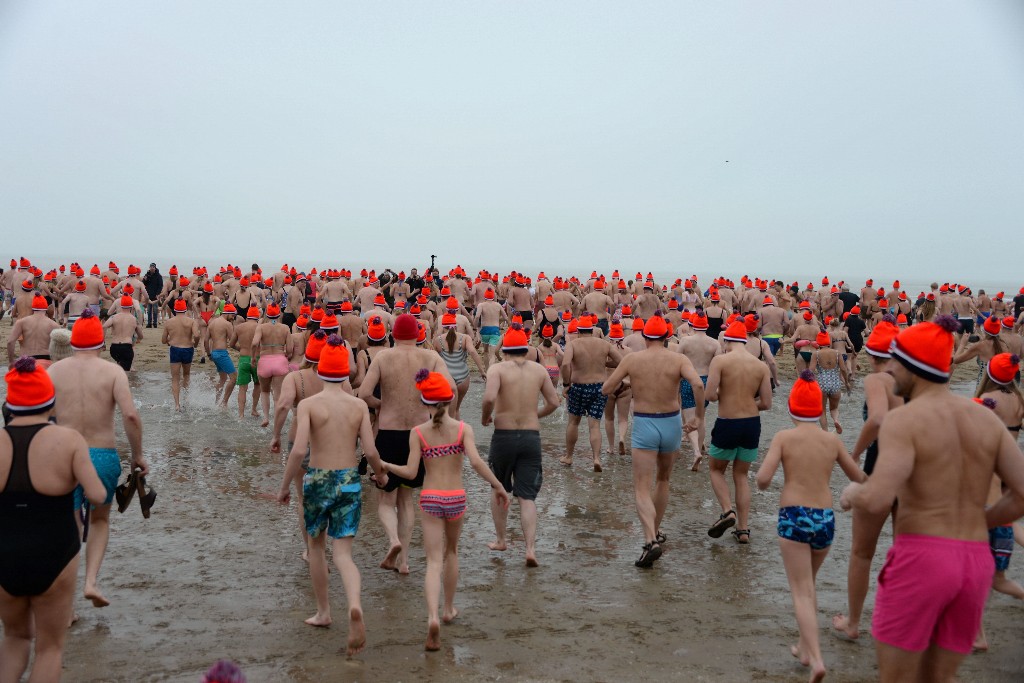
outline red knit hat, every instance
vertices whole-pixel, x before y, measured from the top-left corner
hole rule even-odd
[[[134,299],[130,296],[121,296],[120,303],[120,307],[124,309],[134,309]]]
[[[308,316],[300,315],[296,320],[295,324],[296,328],[303,331],[307,329],[309,321]]]
[[[280,307],[273,303],[268,306],[266,313],[266,317],[273,319],[279,318],[281,314]]]
[[[320,329],[330,332],[339,329],[340,325],[335,315],[331,314],[327,314],[320,323]]]
[[[1016,354],[1002,353],[994,356],[990,361],[987,367],[987,373],[989,378],[994,382],[1001,385],[1008,385],[1012,383],[1020,369],[1020,358]]]
[[[899,328],[891,323],[886,321],[881,321],[874,327],[865,344],[865,349],[869,354],[879,358],[887,359],[891,357],[890,349],[893,341],[900,332]]]
[[[759,326],[759,319],[756,314],[752,314],[744,317],[744,323],[747,334],[753,334],[758,330]]]
[[[14,414],[43,410],[53,405],[55,398],[55,392],[53,384],[46,370],[36,363],[34,358],[25,356],[18,359],[6,375],[7,389],[6,407]]]
[[[92,309],[86,308],[74,324],[72,330],[71,345],[74,350],[93,350],[102,348],[104,344],[104,334],[101,322]]]
[[[457,327],[457,316],[454,314],[447,313],[442,316],[441,326],[444,328],[453,328]]]
[[[983,328],[986,334],[994,337],[999,336],[1001,329],[1001,323],[999,319],[993,316],[991,316],[984,321]]]
[[[327,341],[327,334],[321,330],[317,330],[310,337],[307,343],[304,353],[305,360],[310,363],[319,363],[323,349]]]
[[[594,322],[590,315],[582,314],[581,315],[578,321],[578,330],[592,330],[594,326]]]
[[[1012,330],[1015,324],[1015,319],[1011,316],[1007,316],[1002,319],[1002,328]]]
[[[789,396],[788,405],[791,417],[799,421],[812,422],[816,421],[821,417],[823,410],[823,394],[813,372],[809,370],[803,370],[794,383]]]
[[[332,334],[327,338],[326,343],[321,352],[317,370],[318,376],[324,381],[338,383],[349,379],[349,350],[343,343],[342,337]]]
[[[260,310],[255,306],[251,306],[247,309],[246,318],[248,320],[259,320],[261,316]]]
[[[325,316],[325,312],[323,308],[317,307],[310,312],[310,317],[311,321],[316,323],[319,325],[323,320]]]
[[[32,305],[31,309],[34,311],[44,311],[48,310],[49,306],[46,300],[43,296],[37,294],[33,297],[32,301]]]
[[[485,292],[484,296],[486,300],[493,300],[495,295],[493,289],[488,288]]]
[[[929,381],[939,383],[948,382],[951,374],[950,369],[954,342],[953,333],[959,330],[960,326],[955,318],[943,315],[936,318],[934,322],[923,322],[902,330],[892,343],[891,356],[898,360],[911,372]]]
[[[386,301],[384,295],[377,295],[374,297],[373,304],[375,306],[386,307]]]
[[[422,322],[417,320],[417,330],[416,345],[423,345],[426,341],[427,334],[426,325]]]
[[[831,347],[831,339],[827,332],[821,332],[816,336],[815,343],[820,347]]]
[[[416,318],[409,314],[402,314],[395,319],[392,332],[394,339],[407,341],[410,340],[416,340],[418,336],[418,327]]]
[[[502,350],[506,351],[513,350],[523,350],[528,349],[529,345],[527,335],[520,323],[512,323],[502,339]]]
[[[233,303],[228,302],[224,305],[222,310],[222,314],[227,315],[233,315],[237,314],[237,310]]]
[[[692,326],[695,330],[707,330],[709,327],[708,317],[702,312],[701,313],[692,315],[690,322]]]
[[[635,332],[643,332],[645,325],[644,319],[638,317],[633,319],[631,327],[631,330]]]
[[[609,334],[609,338],[616,340],[622,339],[625,337],[624,330],[621,324],[622,323],[614,322],[610,324]]]
[[[453,401],[454,395],[448,381],[442,373],[432,372],[424,368],[418,371],[415,376],[416,387],[421,392],[421,401],[428,406]]]
[[[341,311],[343,314],[348,313],[352,313],[354,309],[352,303],[349,301],[344,301],[341,306]]]
[[[184,299],[178,298],[173,305],[173,309],[175,313],[182,313],[187,311],[187,305]]]
[[[550,323],[545,323],[541,329],[540,333],[542,338],[549,339],[553,338],[554,334],[554,329]]]
[[[665,319],[661,316],[660,312],[656,312],[645,322],[642,333],[645,338],[655,340],[664,339],[670,334],[669,327]]]
[[[375,341],[381,341],[385,339],[387,335],[386,328],[381,317],[379,316],[372,316],[368,322],[367,333],[368,339]]]
[[[747,338],[747,334],[745,322],[742,315],[730,324],[723,334],[725,341],[734,342],[746,342]]]

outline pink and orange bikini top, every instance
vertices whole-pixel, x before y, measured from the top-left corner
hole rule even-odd
[[[464,427],[464,422],[460,422],[459,430],[456,441],[452,443],[435,446],[430,446],[427,442],[418,428],[414,428],[422,443],[421,458],[426,459],[435,458],[444,456],[464,453],[464,447],[462,442],[462,438]]]

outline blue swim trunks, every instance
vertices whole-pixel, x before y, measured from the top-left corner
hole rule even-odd
[[[495,326],[483,326],[480,330],[481,341],[484,345],[491,346],[498,346],[500,343],[499,327]]]
[[[581,384],[573,383],[568,389],[568,412],[575,416],[586,416],[590,418],[600,420],[603,416],[607,398],[601,391],[603,384],[599,382],[595,383]]]
[[[677,451],[680,447],[682,436],[682,426],[679,411],[668,413],[651,414],[647,413],[634,413],[634,419],[631,440],[631,448],[653,451],[666,454]]]
[[[194,348],[190,347],[177,347],[171,346],[169,352],[170,363],[177,363],[188,364],[192,363],[194,355]]]
[[[687,380],[684,379],[680,381],[679,391],[683,410],[684,409],[694,409],[696,406],[695,397],[693,393],[692,386]],[[700,376],[700,377],[705,388],[707,383],[707,376]],[[709,401],[704,402],[705,408],[709,405]]]
[[[227,350],[220,349],[218,350],[213,350],[210,354],[210,356],[216,366],[218,371],[227,374],[234,374],[236,370],[234,365]]]
[[[788,506],[779,509],[777,532],[779,537],[796,542],[808,544],[814,551],[828,548],[834,540],[835,523],[834,513],[832,509],[822,509],[799,506]]]
[[[304,520],[307,532],[312,537],[316,537],[325,530],[330,538],[337,539],[356,536],[361,518],[361,482],[357,467],[337,470],[314,468],[310,467],[303,478],[303,504]]]
[[[989,530],[990,548],[995,561],[995,567],[996,571],[1007,571],[1013,550],[1014,540],[1013,526],[999,526]]]
[[[89,448],[90,459],[106,490],[105,506],[112,503],[121,472],[121,460],[116,450],[107,448]],[[85,503],[84,490],[80,484],[74,491],[74,504],[76,510],[81,509]]]

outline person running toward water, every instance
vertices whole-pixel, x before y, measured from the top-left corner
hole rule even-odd
[[[425,410],[413,380],[417,371],[422,368],[448,375],[447,367],[437,353],[416,347],[416,342],[419,332],[417,321],[412,315],[403,314],[396,317],[393,332],[395,347],[382,351],[373,359],[357,394],[378,414],[378,429],[375,440],[376,450],[389,464],[403,466],[408,462],[411,429],[423,421]],[[408,552],[415,520],[412,495],[413,489],[422,487],[424,469],[421,467],[415,478],[389,477],[386,484],[378,482],[383,488],[378,499],[378,516],[389,540],[389,550],[380,565],[382,569],[395,570],[404,575],[409,573]],[[375,397],[374,390],[380,386],[380,398]],[[455,385],[453,380],[451,385],[454,392]]]
[[[691,324],[695,334],[682,338],[676,350],[686,356],[702,381],[702,389],[706,389],[709,367],[712,359],[722,352],[718,341],[708,335],[709,321],[706,315],[700,310],[691,317]],[[699,471],[700,465],[706,452],[706,424],[703,414],[698,420],[698,428],[690,432],[686,435],[690,440],[694,455],[691,471]],[[679,389],[682,408],[683,422],[695,418],[697,405],[692,386],[687,380],[681,379]]]
[[[131,371],[134,358],[134,343],[143,340],[143,330],[141,322],[136,314],[135,303],[131,296],[125,295],[120,298],[120,311],[109,317],[103,325],[104,330],[110,330],[109,349],[110,356],[121,368],[127,372]]]
[[[1024,419],[1024,398],[1014,380],[1020,368],[1020,357],[1004,353],[991,358],[976,395],[976,400],[995,412],[1015,440],[1019,435]],[[1024,587],[1006,576],[1013,550],[1014,540],[1014,525],[1002,525],[989,529],[989,540],[995,566],[992,590],[1020,599],[1024,599]],[[987,501],[988,506],[994,504],[1002,497],[1003,491],[1000,479],[994,475]],[[987,651],[989,644],[982,626],[973,646],[975,651]]]
[[[102,503],[92,508],[89,519],[89,536],[86,551],[86,570],[84,596],[97,607],[107,606],[109,602],[99,589],[98,577],[109,539],[110,529],[110,509],[121,471],[121,462],[117,452],[114,422],[115,409],[120,410],[124,429],[130,448],[130,470],[144,477],[148,474],[149,466],[142,454],[142,426],[140,417],[133,400],[126,373],[115,364],[99,358],[104,342],[103,329],[98,317],[88,308],[74,325],[71,340],[74,355],[53,364],[48,371],[57,392],[54,414],[59,424],[76,430],[86,441],[94,468],[106,488],[106,495]],[[75,510],[84,506],[82,491],[76,491]]]
[[[0,546],[3,550],[3,561],[0,565],[0,617],[3,627],[3,638],[0,642],[0,680],[18,682],[27,669],[34,644],[34,662],[29,681],[58,681],[61,675],[64,642],[72,614],[80,546],[79,534],[75,523],[74,492],[81,488],[90,503],[103,505],[107,492],[91,462],[86,441],[73,428],[51,424],[49,418],[54,414],[55,388],[47,372],[30,357],[18,358],[6,375],[7,394],[4,406],[11,418],[0,436]],[[101,597],[97,590],[91,597]]]
[[[840,498],[844,509],[860,508],[879,515],[900,499],[893,544],[888,554],[876,597],[872,624],[881,682],[918,680],[952,682],[963,659],[971,652],[994,573],[987,529],[1001,521],[1018,500],[1024,499],[1024,457],[1002,422],[992,411],[950,391],[948,385],[956,320],[941,315],[934,322],[916,324],[901,332],[894,340],[887,372],[894,377],[896,394],[910,400],[887,415],[879,435],[879,458],[873,475],[863,484],[851,483]],[[985,508],[993,473],[997,474],[1015,498],[1004,498],[986,513]]]
[[[691,383],[696,400],[696,415],[685,426],[687,432],[695,430],[704,413],[704,397],[703,384],[687,357],[665,348],[665,341],[670,335],[668,325],[658,312],[645,323],[643,334],[646,346],[644,350],[628,354],[600,388],[604,396],[613,393],[625,379],[629,379],[633,391],[634,417],[631,446],[635,501],[644,536],[641,556],[635,563],[636,567],[650,568],[663,552],[662,545],[668,539],[660,530],[668,502],[670,476],[681,442],[683,428],[680,419],[679,381],[685,379]],[[652,482],[654,487],[653,498],[651,494]]]
[[[751,496],[748,478],[749,467],[757,458],[761,427],[759,411],[770,410],[772,401],[770,370],[766,364],[746,352],[746,327],[742,321],[736,319],[722,335],[727,347],[727,352],[712,359],[710,363],[706,397],[710,401],[719,403],[718,417],[712,431],[710,451],[710,475],[712,487],[723,511],[719,518],[707,532],[710,537],[719,538],[730,526],[740,525],[732,532],[738,543],[748,543],[750,534],[748,523]],[[736,502],[735,511],[730,501],[729,488],[724,474],[732,463]]]
[[[606,340],[593,336],[594,320],[591,316],[582,315],[578,324],[579,337],[567,343],[562,363],[563,385],[566,389],[568,420],[566,430],[566,453],[560,460],[563,465],[571,466],[582,417],[587,416],[589,438],[592,454],[594,472],[601,472],[601,423],[607,398],[601,391],[601,387],[607,376],[606,367],[615,367],[621,359],[621,353]]]
[[[266,311],[267,322],[261,322],[257,327],[252,340],[252,348],[257,350],[254,360],[258,363],[257,374],[260,385],[263,420],[261,426],[265,427],[269,425],[270,417],[270,399],[272,393],[276,411],[282,382],[289,371],[288,364],[288,346],[290,330],[283,325],[277,324],[281,314],[280,308],[275,304],[270,304]]]
[[[458,419],[460,414],[460,407],[469,389],[471,372],[466,360],[471,357],[482,377],[486,371],[482,361],[469,335],[457,332],[457,316],[449,313],[442,316],[441,326],[442,334],[437,335],[434,347],[444,361],[456,385],[457,393],[457,399],[449,404],[453,419]]]
[[[539,419],[550,414],[558,407],[559,398],[547,374],[539,364],[525,359],[529,347],[528,336],[517,322],[506,333],[502,341],[502,353],[506,360],[494,364],[488,369],[480,423],[485,427],[495,424],[490,446],[489,465],[505,491],[511,493],[519,501],[521,522],[526,548],[526,567],[538,567],[535,548],[537,519],[536,499],[543,481]],[[492,551],[507,551],[507,528],[508,506],[503,504],[496,489],[492,494],[491,509],[496,537],[488,546]],[[538,401],[543,396],[544,406],[538,409]]]
[[[322,391],[300,402],[298,407],[296,439],[289,455],[284,477],[277,500],[285,505],[289,502],[291,484],[299,475],[303,458],[309,449],[309,469],[302,478],[304,521],[310,540],[310,571],[318,612],[304,622],[312,626],[326,627],[332,624],[328,586],[326,551],[327,536],[331,537],[334,562],[342,578],[348,604],[349,620],[347,654],[352,657],[365,647],[365,631],[360,596],[360,573],[352,558],[352,548],[361,518],[361,486],[356,448],[359,443],[379,482],[387,482],[387,476],[374,446],[367,405],[346,391],[350,356],[340,337],[332,334],[323,350],[317,371],[324,384]]]
[[[257,307],[253,306],[247,309],[244,322],[234,324],[234,336],[230,346],[239,351],[239,361],[237,377],[239,420],[245,418],[245,410],[248,386],[251,382],[254,386],[251,414],[254,418],[259,416],[257,410],[261,391],[257,374],[258,370],[257,360],[252,357],[254,337],[261,317],[260,311]]]
[[[815,374],[837,434],[842,434],[843,430],[839,415],[839,407],[843,388],[850,389],[849,378],[846,367],[839,352],[832,348],[832,341],[827,332],[820,332],[817,336],[814,351],[808,369]],[[827,431],[827,421],[823,409],[819,422],[822,429]]]
[[[169,353],[171,381],[171,388],[176,410],[181,411],[180,395],[181,389],[188,389],[191,369],[195,347],[199,343],[200,335],[198,325],[194,319],[186,315],[187,305],[183,299],[179,299],[173,304],[174,317],[164,323],[162,343],[170,346]]]
[[[628,382],[624,382],[609,396],[605,405],[604,416],[604,422],[607,440],[607,453],[610,457],[616,453],[615,446],[617,442],[619,455],[625,455],[625,437],[628,427],[628,420],[633,396],[631,386]],[[624,344],[625,334],[623,327],[619,322],[612,322],[609,331],[609,340],[615,350],[623,357],[633,350]],[[616,441],[616,424],[618,424],[618,438]],[[606,372],[611,375],[611,369]],[[557,346],[551,346],[557,350]]]
[[[234,305],[230,303],[224,303],[221,315],[212,318],[208,325],[208,340],[210,357],[217,369],[219,380],[215,387],[215,399],[221,407],[226,406],[237,381],[237,371],[227,349],[233,345],[236,337],[234,321],[236,317],[236,310]]]
[[[824,412],[822,391],[812,371],[804,371],[795,382],[789,398],[789,412],[795,426],[776,433],[756,477],[758,489],[768,489],[779,464],[783,467],[784,483],[780,497],[777,529],[779,546],[788,581],[800,636],[798,644],[791,647],[791,653],[805,666],[810,666],[810,682],[822,681],[826,673],[819,641],[815,579],[833,541],[835,527],[830,478],[836,462],[851,481],[863,481],[865,477],[837,436],[817,428],[815,424]]]
[[[864,422],[852,452],[852,459],[859,464],[861,454],[865,453],[863,469],[866,476],[872,475],[878,456],[877,436],[886,414],[904,404],[904,400],[895,394],[893,377],[884,371],[891,356],[889,347],[900,330],[893,324],[884,320],[874,328],[864,347],[870,360],[871,371],[863,380],[864,402],[862,410]],[[859,638],[859,626],[869,586],[871,565],[880,533],[890,514],[890,509],[875,515],[860,509],[854,509],[852,516],[852,542],[848,570],[848,614],[834,615],[832,625],[837,635],[853,640]]]
[[[426,564],[424,586],[428,615],[428,629],[425,649],[432,652],[440,649],[440,622],[438,615],[443,576],[444,598],[443,622],[450,623],[459,613],[453,604],[459,573],[458,545],[466,509],[466,496],[462,480],[462,455],[466,456],[479,476],[490,484],[499,505],[507,509],[511,500],[499,481],[478,454],[471,427],[452,418],[448,409],[455,396],[445,376],[422,369],[414,377],[423,403],[432,413],[432,419],[414,428],[410,440],[409,462],[404,466],[383,465],[385,472],[407,478],[414,478],[422,461],[425,469],[424,487],[419,500]]]

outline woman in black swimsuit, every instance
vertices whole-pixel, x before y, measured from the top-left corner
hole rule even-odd
[[[874,329],[868,339],[865,347],[871,364],[871,372],[864,379],[864,424],[851,454],[855,462],[859,462],[860,454],[866,452],[863,469],[866,474],[871,475],[878,453],[877,438],[882,421],[889,410],[903,404],[903,400],[894,393],[894,378],[883,371],[890,358],[889,348],[899,329],[890,323],[881,321]],[[848,570],[848,615],[835,615],[832,621],[834,629],[850,638],[857,638],[865,599],[868,591],[871,565],[880,533],[889,514],[872,515],[858,509],[853,512],[853,538]]]
[[[91,463],[86,442],[76,431],[49,423],[55,397],[53,385],[45,371],[30,358],[20,358],[6,375],[8,394],[6,405],[12,417],[0,437],[0,612],[3,623],[3,650],[12,660],[3,662],[6,673],[19,680],[27,667],[33,636],[35,641],[35,657],[31,680],[58,680],[61,673],[64,638],[71,618],[80,544],[73,512],[73,491],[80,480],[90,501],[102,505],[107,493]]]

